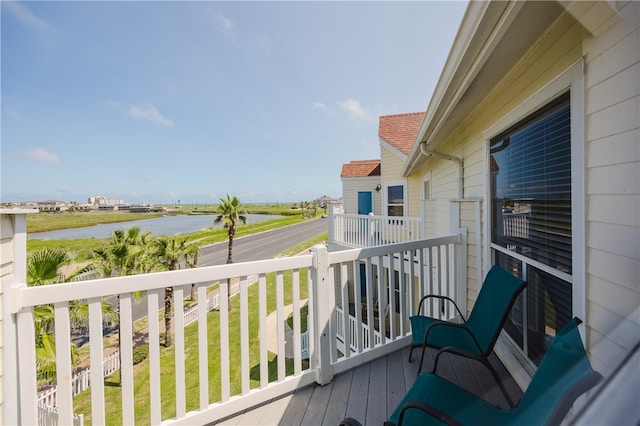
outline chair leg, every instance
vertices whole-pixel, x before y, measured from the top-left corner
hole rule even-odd
[[[500,389],[508,403],[510,408],[514,408],[515,406],[514,402],[513,402],[497,372],[490,363],[489,358],[483,358],[482,361],[491,373],[492,374]]]
[[[421,371],[422,371],[422,367],[424,359],[424,355],[426,350],[425,351],[425,346],[423,345],[421,353],[420,362],[419,364],[417,376],[419,376]]]
[[[414,346],[412,345],[410,348],[409,358],[408,360],[410,364],[412,361],[412,354]]]

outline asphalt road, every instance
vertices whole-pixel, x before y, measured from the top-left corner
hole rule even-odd
[[[233,263],[269,259],[328,230],[328,221],[325,217],[261,233],[233,239]],[[226,264],[228,250],[228,241],[217,244],[201,247],[198,259],[198,266],[209,266]]]
[[[328,230],[328,220],[324,218],[319,218],[290,226],[234,239],[233,248],[233,259],[234,263],[268,259],[273,257]],[[228,249],[228,242],[217,243],[217,244],[201,247],[198,259],[198,267],[226,264]],[[132,315],[134,321],[147,316],[147,306],[146,299],[144,295],[138,302],[132,304]],[[184,286],[185,295],[189,295],[189,286]],[[159,309],[163,308],[162,296],[159,302]]]

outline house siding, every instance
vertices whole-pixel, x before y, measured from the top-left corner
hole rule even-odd
[[[405,179],[401,174],[401,172],[405,159],[400,157],[395,153],[381,144],[381,177],[383,184],[383,189],[380,194],[380,208],[382,212],[382,215],[387,215],[386,200],[384,192],[385,184],[392,182],[404,181]],[[407,200],[412,198],[407,198],[410,194],[414,196],[415,192],[410,191],[408,183],[405,186],[405,205],[411,205]],[[419,204],[415,214],[408,213],[412,210],[410,206],[405,212],[405,216],[420,216],[419,211]],[[419,191],[417,194],[418,200],[419,198]],[[420,179],[418,175],[416,179]]]
[[[381,146],[381,176],[383,182],[397,180],[402,178],[401,173],[402,168],[404,164],[404,158],[401,158],[390,150],[383,146]]]
[[[583,44],[586,67],[585,83],[587,211],[587,283],[588,343],[594,367],[610,374],[638,340],[640,331],[640,210],[640,3],[631,1],[618,8],[619,15],[602,23],[598,37],[589,38]]]
[[[584,60],[585,113],[583,118],[585,145],[586,261],[586,339],[595,367],[606,374],[612,371],[640,336],[640,200],[640,50],[640,3],[630,1],[619,8],[617,16],[610,17],[588,12],[590,29],[597,28],[597,36],[593,36],[569,14],[562,15],[521,60],[447,138],[438,145],[437,151],[464,159],[464,198],[487,198],[488,192],[487,138],[486,131],[578,61]],[[437,227],[442,231],[449,216],[449,201],[456,198],[457,171],[454,163],[430,158],[416,174],[424,176],[430,172]],[[469,310],[475,300],[478,284],[475,253],[476,236],[469,234],[468,263]],[[459,225],[472,230],[468,207],[462,202]],[[481,252],[485,258],[490,251],[486,245]],[[593,24],[596,19],[605,20],[601,25]],[[486,218],[488,213],[483,210],[481,217]],[[484,235],[482,242],[489,242]]]
[[[373,206],[373,212],[376,216],[381,214],[381,193],[375,191],[376,185],[380,184],[380,177],[367,177],[345,178],[342,179],[343,185],[343,202],[344,212],[348,214],[358,214],[358,192],[365,191],[372,192],[373,196],[372,200]]]
[[[465,198],[485,198],[487,194],[486,181],[487,165],[484,134],[485,130],[515,108],[551,80],[581,58],[580,42],[584,36],[584,29],[570,17],[562,18],[553,30],[539,40],[538,44],[531,49],[520,62],[447,138],[439,147],[438,151],[456,156],[464,160],[463,175],[463,189]],[[457,189],[457,167],[453,162],[431,159],[420,170],[421,176],[431,171],[432,177],[433,198],[437,199],[435,211],[440,233],[455,226],[466,227],[471,231],[471,223],[464,222],[465,214],[461,211],[459,224],[449,224],[449,201],[458,198]],[[478,283],[475,236],[469,235],[467,271],[469,294],[469,303],[468,310],[472,308],[477,293]],[[489,249],[485,246],[481,252],[485,257]],[[481,218],[486,216],[484,204]]]

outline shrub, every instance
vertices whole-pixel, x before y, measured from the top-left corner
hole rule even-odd
[[[149,345],[147,344],[143,344],[133,349],[133,364],[135,365],[143,361],[148,357],[149,351]]]

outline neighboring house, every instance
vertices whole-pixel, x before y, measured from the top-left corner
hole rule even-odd
[[[421,223],[419,236],[431,237],[437,235],[443,235],[448,233],[448,227],[438,228],[435,221],[435,204],[431,198],[431,185],[429,179],[421,181],[416,176],[403,176],[402,171],[425,116],[424,112],[409,113],[380,116],[379,121],[379,129],[378,134],[380,142],[381,158],[381,174],[383,191],[382,202],[382,210],[384,215],[391,216],[406,216],[420,218]]]
[[[374,159],[372,160],[356,160],[342,165],[341,176],[343,188],[343,209],[345,214],[355,214],[366,215],[370,213],[377,215],[381,214],[380,205],[381,174],[380,159]]]
[[[434,199],[436,221],[441,232],[468,227],[468,305],[473,306],[479,283],[491,264],[498,263],[529,281],[526,296],[519,301],[507,324],[508,335],[498,344],[498,353],[523,386],[543,355],[554,333],[570,318],[577,315],[587,323],[585,339],[594,367],[608,376],[640,338],[640,94],[640,2],[502,2],[470,2],[422,125],[399,174],[407,182],[408,212],[416,212],[422,189],[431,187],[429,198]],[[384,181],[385,159],[383,155],[382,166]]]

